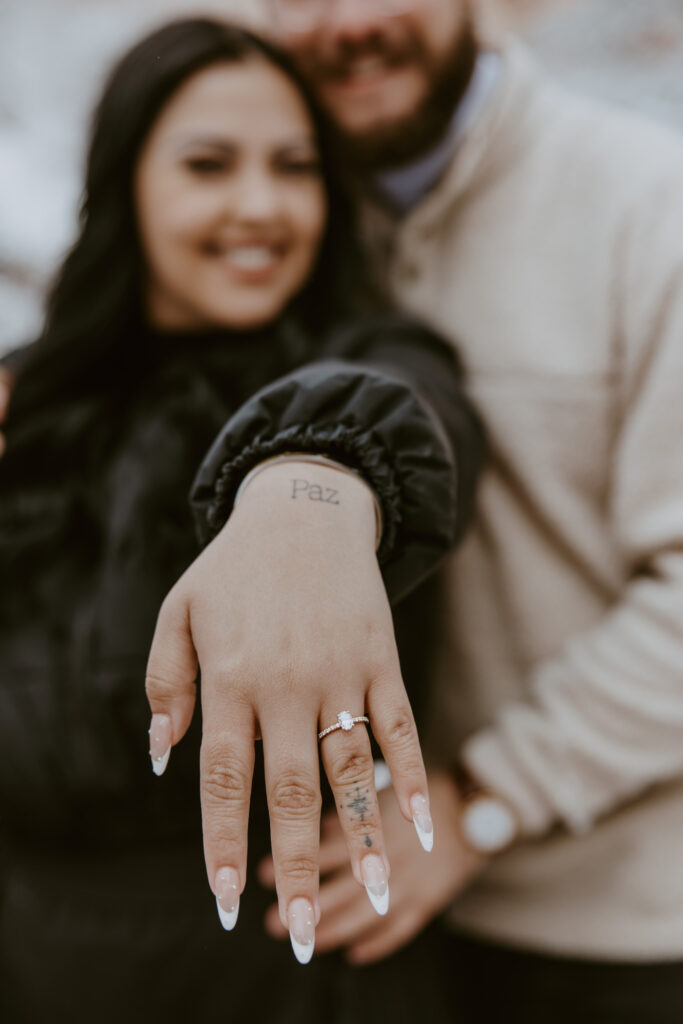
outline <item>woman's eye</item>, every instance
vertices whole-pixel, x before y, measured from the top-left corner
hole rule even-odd
[[[188,170],[197,175],[207,176],[221,173],[226,167],[226,160],[214,157],[194,157],[186,160],[185,165]]]
[[[304,159],[288,159],[280,161],[280,169],[283,173],[293,175],[303,175],[301,176],[311,175],[318,176],[321,172],[320,161],[316,158],[312,157]]]

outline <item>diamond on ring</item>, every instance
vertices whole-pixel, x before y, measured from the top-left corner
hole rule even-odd
[[[337,730],[350,731],[356,723],[362,723],[369,724],[369,718],[363,715],[353,717],[349,711],[343,711],[337,714],[337,722],[318,733],[318,739],[320,740],[332,732]]]

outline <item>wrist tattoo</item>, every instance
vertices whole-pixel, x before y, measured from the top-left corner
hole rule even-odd
[[[296,500],[300,498],[306,498],[311,501],[315,501],[335,505],[340,505],[339,491],[329,487],[323,487],[304,478],[292,478],[290,481],[292,486],[291,499]]]

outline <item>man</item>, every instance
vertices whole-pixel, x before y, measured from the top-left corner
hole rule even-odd
[[[680,856],[683,843],[683,480],[678,461],[683,435],[683,145],[663,131],[554,90],[514,48],[486,46],[478,40],[468,0],[272,0],[277,29],[342,132],[351,162],[365,177],[368,240],[389,288],[400,303],[457,340],[469,368],[471,388],[487,425],[493,459],[481,493],[476,526],[447,569],[433,762],[449,767],[429,780],[437,841],[427,869],[404,845],[404,824],[385,799],[383,817],[392,867],[392,908],[384,920],[372,920],[342,869],[345,854],[333,822],[323,832],[320,949],[344,947],[357,963],[373,960],[398,948],[456,896],[447,920],[466,939],[453,940],[474,1019],[541,1020],[674,1021],[683,1014],[683,894]]]

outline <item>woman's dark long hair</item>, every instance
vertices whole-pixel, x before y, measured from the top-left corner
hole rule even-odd
[[[342,313],[363,277],[358,274],[359,256],[349,198],[336,173],[336,157],[332,131],[288,57],[270,43],[241,28],[208,18],[177,20],[150,34],[124,56],[109,78],[95,114],[88,156],[78,238],[62,267],[48,301],[45,326],[41,337],[30,349],[14,390],[9,427],[15,417],[45,412],[50,406],[56,409],[76,397],[103,396],[120,389],[140,370],[139,331],[144,320],[143,297],[145,262],[139,238],[133,194],[134,171],[143,143],[165,104],[189,76],[213,64],[243,62],[257,57],[269,61],[297,86],[309,109],[318,143],[329,208],[328,224],[314,274],[294,304],[307,329],[316,332]]]

